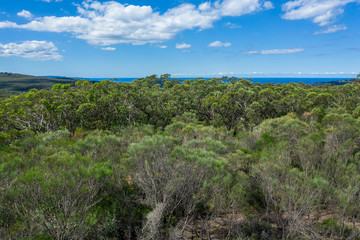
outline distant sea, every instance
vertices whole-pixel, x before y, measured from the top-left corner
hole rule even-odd
[[[276,78],[249,78],[243,77],[243,79],[247,79],[249,80],[251,79],[253,82],[262,84],[267,83],[272,83],[276,84],[277,83],[284,84],[293,82],[294,83],[299,83],[301,82],[306,84],[310,84],[320,82],[329,82],[334,81],[349,80],[352,78],[320,78],[322,77],[314,78],[294,78],[288,77]],[[116,79],[116,82],[132,82],[133,80],[140,79],[138,78],[87,78],[75,77],[71,79],[82,79],[92,81],[100,81],[105,80]],[[187,80],[192,79],[196,79],[196,77],[192,78],[184,78],[178,77],[177,79]],[[68,77],[52,76],[47,76],[45,77],[60,78],[66,78]],[[205,79],[212,79],[210,78],[202,78]]]
[[[306,84],[310,84],[318,82],[328,82],[335,81],[348,80],[351,78],[243,78],[246,79],[250,79],[254,82],[262,84],[267,83],[277,83],[284,84],[293,82],[294,83],[299,83],[301,82]],[[130,82],[137,79],[139,78],[116,78],[117,82]],[[108,80],[111,78],[85,78],[85,80],[96,81]],[[177,78],[180,79],[186,80],[191,79],[197,79],[195,78]],[[209,78],[203,78],[206,79],[211,79]]]
[[[320,82],[329,82],[334,81],[349,80],[352,78],[252,78],[252,81],[255,82],[262,84],[267,83],[277,83],[284,84],[293,82],[294,83],[299,83],[301,82],[306,84],[310,84]]]

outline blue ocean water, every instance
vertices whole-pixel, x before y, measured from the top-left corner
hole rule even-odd
[[[327,82],[344,80],[348,80],[351,78],[243,78],[245,79],[252,80],[253,82],[262,84],[267,83],[277,83],[284,84],[293,82],[294,83],[299,83],[301,82],[306,84],[310,84],[318,82]],[[86,78],[86,80],[94,81],[98,81],[107,80],[113,79],[114,82],[130,82],[139,78]],[[177,78],[180,79],[186,80],[191,79],[196,79],[194,78]],[[206,79],[211,79],[209,78],[203,78]]]
[[[329,82],[333,81],[350,80],[350,78],[252,78],[252,81],[255,82],[262,84],[267,83],[277,83],[284,84],[293,82],[294,83],[300,83],[310,84],[320,82]]]
[[[325,77],[311,78],[296,78],[292,77],[270,78],[257,78],[259,77],[249,78],[243,77],[243,79],[251,80],[252,81],[256,83],[264,84],[267,83],[271,83],[275,84],[277,83],[284,84],[293,82],[294,83],[299,83],[301,82],[306,84],[310,84],[320,82],[329,82],[334,81],[349,80],[352,78],[337,78],[335,77],[331,78]],[[131,82],[135,80],[140,78],[135,77],[131,78],[87,78],[75,77],[71,77],[69,78],[76,79],[82,79],[92,81],[94,81],[111,80],[115,82]],[[193,77],[195,78],[182,78],[180,77],[176,79],[184,80],[195,79],[197,78]],[[53,76],[47,76],[46,77],[61,78],[65,78],[67,77]],[[210,78],[202,78],[205,79],[212,79]]]
[[[109,80],[113,80],[115,82],[132,82],[132,81],[140,78],[80,78],[83,79],[91,81],[96,81]]]

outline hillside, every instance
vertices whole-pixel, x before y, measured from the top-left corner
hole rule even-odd
[[[76,79],[66,78],[56,78],[42,77],[26,75],[13,73],[2,72],[0,75],[0,100],[8,96],[22,92],[24,92],[34,88],[37,89],[50,89],[55,84],[60,83],[64,84],[73,83],[77,80]]]
[[[353,83],[356,79],[345,79],[343,80],[338,80],[327,82],[316,82],[309,85],[313,86],[318,87],[329,85],[330,86],[342,85],[349,84]]]

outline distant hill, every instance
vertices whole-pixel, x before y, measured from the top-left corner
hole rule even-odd
[[[22,92],[27,91],[33,88],[38,89],[51,89],[51,88],[54,84],[61,83],[65,84],[74,83],[78,80],[74,79],[68,78],[58,78],[42,77],[26,75],[19,74],[13,73],[8,73],[4,72],[6,73],[0,73],[0,89],[4,89],[12,91],[18,91]]]
[[[11,73],[4,72],[0,74],[0,99],[2,99],[12,95],[27,91],[34,88],[37,89],[51,89],[54,84],[60,83],[64,84],[75,83],[78,79],[64,78],[60,78],[42,77]]]
[[[317,82],[310,84],[310,85],[318,87],[325,86],[326,84],[331,86],[338,85],[342,85],[349,84],[353,83],[356,79],[346,79],[344,80],[338,80],[326,82]]]

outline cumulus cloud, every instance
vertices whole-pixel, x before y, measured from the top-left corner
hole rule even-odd
[[[177,43],[176,46],[177,49],[186,49],[191,48],[192,45],[191,44],[183,43],[179,43],[181,44]]]
[[[259,54],[263,55],[280,54],[289,54],[296,53],[304,51],[304,49],[302,48],[294,48],[292,49],[278,49],[266,50],[262,50],[248,51],[244,53],[249,54]]]
[[[78,15],[74,16],[59,17],[53,16],[46,16],[21,25],[11,22],[0,22],[0,28],[16,28],[37,31],[57,32],[61,33],[65,32],[72,33],[77,38],[86,40],[88,43],[96,45],[106,45],[126,43],[135,44],[157,43],[172,39],[178,33],[184,30],[191,29],[198,29],[202,30],[212,27],[214,22],[226,16],[239,16],[258,11],[263,10],[263,0],[220,0],[213,2],[205,2],[199,5],[190,4],[186,3],[170,9],[163,13],[154,11],[151,6],[142,6],[121,4],[115,1],[101,2],[94,0],[86,0],[81,5],[77,5]]]
[[[101,50],[110,51],[114,51],[117,49],[113,47],[105,47],[100,49],[103,49]]]
[[[220,5],[220,14],[223,16],[239,16],[257,11],[257,10],[261,9],[261,4],[259,0],[241,0],[243,1],[235,0],[224,0]]]
[[[336,17],[344,12],[344,8],[347,4],[356,2],[360,2],[359,0],[294,0],[283,4],[282,8],[285,13],[281,16],[285,19],[290,20],[311,19],[315,23],[321,26],[329,25],[335,21]]]
[[[22,11],[17,13],[17,16],[26,18],[30,19],[34,17],[33,16],[30,12],[26,10],[22,10]]]
[[[266,3],[265,1],[263,5],[264,9],[268,10],[271,9],[275,8],[274,7],[274,4],[272,2],[268,1],[266,1]]]
[[[62,56],[57,52],[57,48],[52,42],[40,41],[25,41],[19,44],[15,43],[1,44],[0,42],[0,57],[4,57],[17,56],[25,58],[30,59],[41,61],[54,60],[61,60]]]
[[[334,33],[342,30],[347,30],[347,27],[344,25],[332,25],[334,26],[329,26],[327,29],[318,31],[314,33],[315,35],[322,34]]]
[[[13,28],[17,27],[17,24],[12,22],[6,21],[4,22],[0,22],[0,28]]]
[[[212,47],[230,47],[232,44],[228,42],[215,41],[211,43],[207,46]]]

